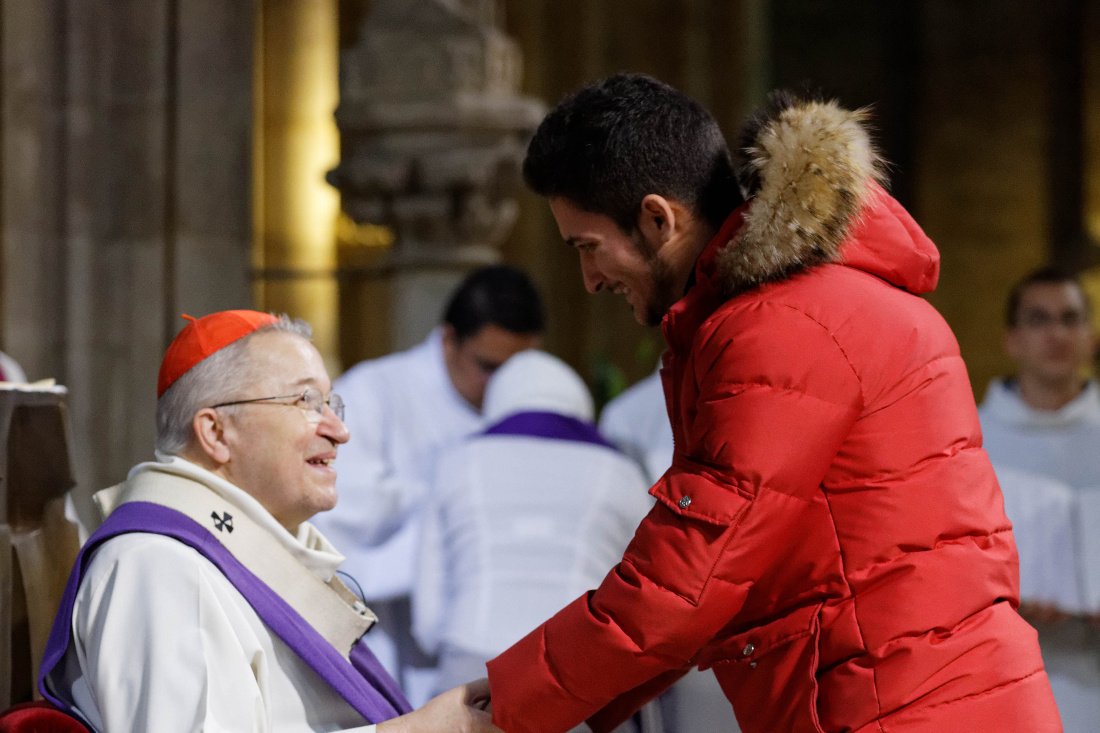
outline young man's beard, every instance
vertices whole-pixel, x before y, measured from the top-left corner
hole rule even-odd
[[[669,308],[684,294],[676,292],[673,274],[670,267],[657,256],[656,249],[647,242],[638,230],[634,230],[632,238],[637,249],[643,256],[649,268],[649,274],[652,285],[651,296],[644,305],[645,310],[644,317],[646,326],[659,326]]]

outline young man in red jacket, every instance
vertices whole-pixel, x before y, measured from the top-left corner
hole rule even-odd
[[[548,199],[563,239],[578,251],[587,290],[610,290],[626,299],[639,322],[661,326],[668,345],[662,373],[676,446],[672,466],[650,491],[658,500],[623,557],[597,590],[579,598],[488,665],[495,723],[510,733],[564,731],[586,719],[596,731],[608,730],[694,665],[713,669],[746,733],[789,731],[1055,731],[1061,729],[1034,632],[1018,615],[1018,557],[998,486],[983,449],[970,385],[955,339],[943,319],[919,294],[933,290],[938,276],[938,250],[882,185],[881,166],[863,126],[864,113],[778,94],[745,127],[734,164],[714,119],[695,101],[648,76],[618,75],[584,88],[559,104],[543,121],[529,147],[523,171],[529,186]]]

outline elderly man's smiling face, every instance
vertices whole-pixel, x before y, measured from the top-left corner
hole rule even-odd
[[[333,464],[338,446],[348,440],[349,434],[345,425],[328,406],[320,414],[304,408],[291,399],[238,405],[217,410],[223,415],[223,439],[228,458],[218,471],[222,476],[257,499],[279,522],[292,531],[315,514],[333,508],[336,503],[336,472]],[[307,388],[317,389],[325,399],[330,395],[331,384],[320,354],[306,339],[291,333],[271,331],[254,335],[246,345],[250,377],[233,400],[246,400],[281,395],[301,394]]]

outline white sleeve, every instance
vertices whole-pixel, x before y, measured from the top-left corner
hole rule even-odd
[[[426,498],[422,514],[422,521],[412,594],[412,634],[424,650],[432,654],[438,653],[444,624],[445,609],[448,605],[447,590],[447,567],[444,543],[444,514],[448,483],[455,478],[447,465],[453,462],[446,457],[440,461],[435,490]]]
[[[339,448],[336,462],[338,498],[335,510],[318,515],[312,520],[339,550],[347,552],[346,548],[381,545],[403,526],[408,516],[427,492],[421,483],[397,472],[390,459],[393,420],[386,413],[385,396],[378,393],[385,385],[364,375],[352,373],[347,381],[338,380],[334,388],[343,395],[348,407],[345,421],[351,436],[349,442]]]
[[[1075,524],[1081,516],[1074,489],[1051,478],[995,464],[996,475],[1002,491],[1006,515],[1012,523],[1019,561],[1021,600],[1051,605],[1070,613],[1079,613],[1086,610],[1079,581],[1084,578],[1078,549],[1075,545]]]
[[[637,462],[641,463],[643,448],[632,433],[631,417],[629,413],[630,404],[625,398],[629,396],[625,393],[605,404],[599,418],[598,425],[599,432],[625,454]]]
[[[1095,528],[1100,524],[1100,487],[1087,487],[1076,490],[1077,504],[1075,514],[1075,536],[1078,540],[1081,587],[1082,612],[1094,616],[1100,614],[1100,538]]]
[[[253,664],[229,609],[220,603],[201,558],[194,550],[174,541],[154,541],[127,545],[127,552],[95,558],[78,594],[72,625],[82,673],[94,698],[104,732],[144,730],[162,733],[202,731],[271,731]]]

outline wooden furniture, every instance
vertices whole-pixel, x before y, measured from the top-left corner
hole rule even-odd
[[[36,678],[44,648],[68,574],[79,546],[78,530],[64,518],[64,496],[74,483],[69,448],[70,442],[66,411],[66,389],[46,386],[39,388],[0,388],[0,710],[37,697]]]

